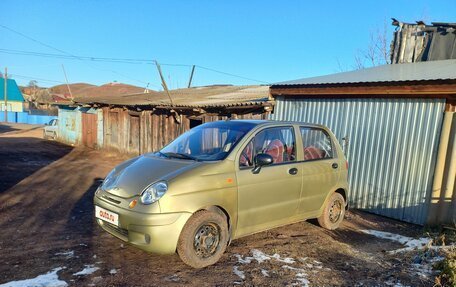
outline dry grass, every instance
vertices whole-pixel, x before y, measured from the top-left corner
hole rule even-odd
[[[435,279],[435,286],[456,286],[456,248],[448,251],[445,251],[446,255],[445,259],[439,262],[433,267],[441,272]]]
[[[441,287],[448,286],[456,286],[456,247],[442,251],[444,252],[445,259],[435,264],[434,267],[437,270],[441,272],[435,279],[435,286]],[[456,244],[456,230],[453,226],[449,228],[444,228],[437,238],[435,238],[436,243],[443,246],[447,245]]]

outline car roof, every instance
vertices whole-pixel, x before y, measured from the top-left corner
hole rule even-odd
[[[278,125],[285,125],[283,124],[292,125],[301,125],[311,127],[325,128],[326,129],[327,127],[323,125],[310,123],[301,122],[293,121],[287,121],[267,120],[256,120],[246,119],[243,119],[239,120],[231,120],[229,121],[237,122],[241,122],[250,123],[258,126],[269,125],[273,126]]]

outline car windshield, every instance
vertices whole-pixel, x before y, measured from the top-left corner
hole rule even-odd
[[[239,142],[255,125],[255,123],[238,121],[219,121],[215,122],[207,123],[194,128],[183,134],[161,150],[160,155],[167,157],[204,161],[212,161],[223,160]]]

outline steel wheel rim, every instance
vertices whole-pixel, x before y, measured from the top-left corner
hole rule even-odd
[[[342,202],[339,200],[335,200],[332,204],[329,211],[329,218],[332,223],[334,223],[338,222],[342,215],[343,207]]]
[[[206,258],[210,257],[215,254],[218,248],[220,241],[220,229],[218,225],[214,223],[205,223],[200,226],[197,230],[195,234],[193,246],[197,256],[201,258]]]

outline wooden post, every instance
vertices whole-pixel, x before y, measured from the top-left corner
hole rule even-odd
[[[162,83],[162,85],[168,96],[172,107],[173,106],[174,106],[172,99],[170,94],[165,80],[162,74],[161,68],[158,62],[156,60],[155,63],[157,67]]]
[[[63,64],[62,63],[62,67],[66,82],[67,87],[70,94],[71,99],[73,99],[73,97],[68,81],[66,72]]]
[[[4,121],[7,122],[8,120],[7,103],[8,105],[7,94],[7,67],[5,67],[4,82],[4,109],[5,107],[4,116]]]
[[[195,65],[193,65],[192,68],[189,81],[188,86],[189,89],[191,86],[194,73],[195,69]]]

